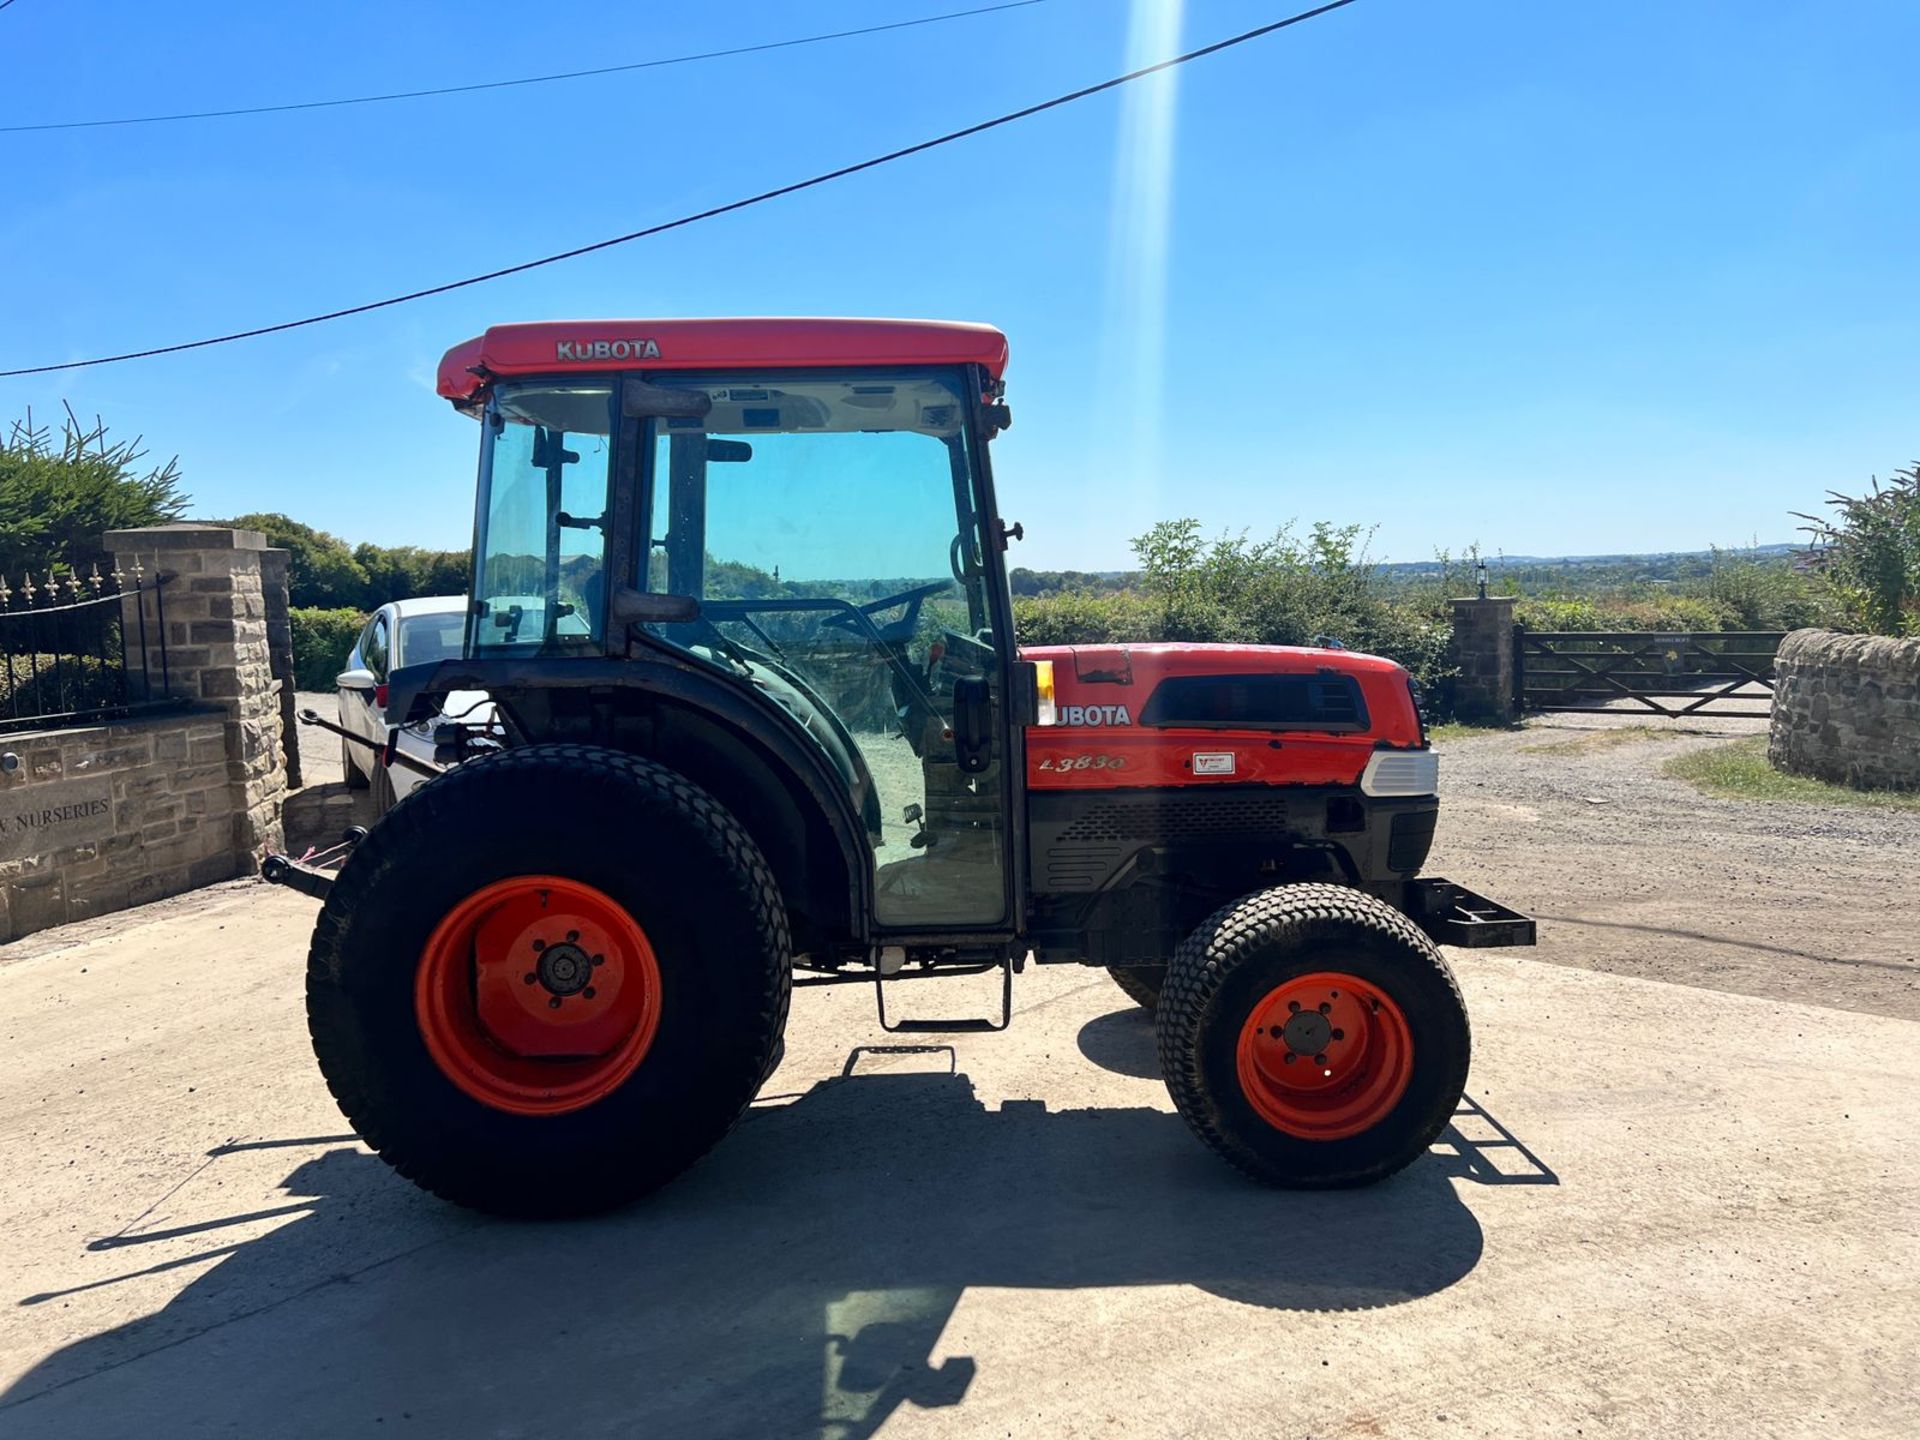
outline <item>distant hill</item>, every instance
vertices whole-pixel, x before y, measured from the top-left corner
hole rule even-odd
[[[1710,550],[1565,556],[1485,555],[1488,574],[1546,584],[1556,576],[1577,576],[1591,583],[1602,579],[1624,583],[1636,580],[1668,581],[1700,575],[1709,569],[1716,553]],[[1140,580],[1139,570],[1043,571],[1016,568],[1009,574],[1014,595],[1050,594],[1063,590],[1109,591],[1130,588]],[[1408,581],[1461,571],[1464,561],[1456,556],[1449,565],[1436,560],[1379,563],[1376,568],[1388,579]],[[1718,554],[1763,562],[1784,563],[1807,548],[1790,542],[1722,549]]]

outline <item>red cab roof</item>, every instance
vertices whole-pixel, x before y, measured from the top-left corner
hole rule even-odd
[[[885,319],[729,318],[713,319],[559,321],[502,325],[448,350],[439,367],[438,392],[458,406],[469,406],[496,376],[618,370],[742,369],[947,364],[981,364],[997,379],[1009,358],[1006,336],[992,326],[958,322]]]

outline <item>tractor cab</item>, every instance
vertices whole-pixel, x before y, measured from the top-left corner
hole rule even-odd
[[[909,322],[728,320],[499,327],[447,356],[440,389],[483,423],[467,662],[498,672],[500,662],[675,660],[758,705],[758,728],[774,724],[806,736],[855,821],[873,932],[1007,931],[1016,921],[1011,787],[1019,766],[1003,763],[1018,736],[1006,721],[1016,662],[986,446],[1008,415],[1000,400],[1007,342],[990,327]],[[510,714],[517,704],[510,683],[499,697]]]

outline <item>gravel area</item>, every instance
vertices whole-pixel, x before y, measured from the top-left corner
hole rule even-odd
[[[1920,814],[1835,806],[1713,798],[1661,773],[1663,762],[1679,753],[1765,732],[1764,720],[1568,715],[1536,718],[1523,729],[1441,741],[1443,812],[1430,867],[1539,918],[1538,959],[1587,969],[1920,1020]]]

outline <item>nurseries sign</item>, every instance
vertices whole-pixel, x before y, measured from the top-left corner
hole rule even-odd
[[[110,779],[103,777],[97,780],[61,781],[0,790],[0,860],[13,860],[51,854],[60,850],[105,839],[114,833]]]

